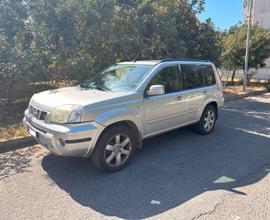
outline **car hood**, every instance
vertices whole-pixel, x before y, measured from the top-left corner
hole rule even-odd
[[[77,86],[75,87],[69,87],[60,89],[50,90],[43,92],[35,94],[32,98],[30,102],[31,105],[33,105],[38,108],[41,108],[48,111],[56,107],[64,105],[72,104],[84,106],[103,101],[120,97],[125,96],[129,94],[128,92],[110,92],[92,89],[87,89]]]

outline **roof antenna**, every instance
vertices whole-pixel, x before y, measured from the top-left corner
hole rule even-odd
[[[142,51],[139,51],[133,61],[135,63],[139,57],[142,53]]]

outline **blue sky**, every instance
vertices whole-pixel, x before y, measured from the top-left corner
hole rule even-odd
[[[199,19],[202,21],[210,17],[214,23],[217,28],[218,26],[221,30],[227,29],[231,26],[243,20],[243,0],[204,0],[206,1],[205,10],[202,14],[198,15]]]

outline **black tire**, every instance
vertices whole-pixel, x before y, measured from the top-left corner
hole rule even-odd
[[[118,171],[122,169],[127,166],[135,151],[136,146],[134,145],[137,143],[136,138],[136,136],[133,131],[129,128],[125,126],[121,125],[115,125],[117,126],[110,127],[105,130],[101,135],[97,143],[94,151],[91,157],[91,159],[94,165],[99,169],[103,171],[109,172],[113,172]],[[117,148],[116,137],[116,136],[120,135],[120,145],[121,143],[121,137],[123,141],[124,142],[127,138],[128,136],[129,140],[129,144],[125,146],[127,147],[126,152],[130,151],[130,154],[128,156],[125,154],[120,152],[118,152],[122,150],[119,148],[117,153],[115,149]],[[117,160],[118,154],[122,154],[120,156],[123,161],[124,161],[121,165],[117,165]],[[107,161],[112,155],[114,154],[115,155],[111,162],[109,164]],[[113,145],[114,149],[115,150],[107,150],[108,145],[112,146]],[[110,144],[114,142],[115,140],[115,144],[116,145]],[[122,149],[123,152],[126,149]],[[127,157],[128,158],[124,158],[126,155]],[[115,165],[112,164],[115,162]]]
[[[203,135],[207,135],[211,133],[215,127],[217,118],[217,112],[216,108],[212,105],[208,105],[204,110],[201,117],[199,122],[193,127],[196,132]],[[209,122],[211,125],[207,130],[206,125],[206,120],[205,122],[207,115],[208,117],[209,112],[213,113],[213,118],[214,116],[213,122],[211,119],[212,124]]]

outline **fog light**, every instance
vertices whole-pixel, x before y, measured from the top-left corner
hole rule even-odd
[[[60,138],[59,140],[58,140],[61,147],[65,147],[65,141],[64,140]]]

